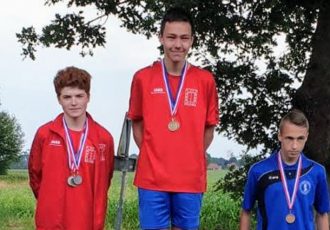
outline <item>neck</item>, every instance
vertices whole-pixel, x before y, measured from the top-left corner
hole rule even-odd
[[[84,127],[85,122],[87,118],[86,114],[83,115],[83,116],[72,118],[74,117],[70,117],[65,114],[64,113],[64,118],[67,125],[70,130],[79,131],[81,131]]]
[[[291,157],[285,156],[281,151],[281,158],[284,163],[288,165],[292,165],[296,164],[296,163],[298,160],[300,155],[299,155],[296,157]]]
[[[168,73],[172,75],[179,76],[180,76],[185,63],[185,60],[184,60],[180,62],[174,62],[167,60],[169,59],[164,58],[164,62],[167,72]]]

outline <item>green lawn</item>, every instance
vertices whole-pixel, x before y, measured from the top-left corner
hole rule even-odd
[[[11,170],[7,176],[0,176],[0,230],[30,230],[34,229],[34,222],[33,217],[34,213],[35,201],[32,193],[28,185],[28,178],[26,170]],[[208,171],[208,183],[209,191],[204,195],[200,229],[209,230],[229,230],[238,228],[238,221],[239,205],[238,201],[234,201],[225,194],[213,192],[212,187],[217,180],[225,175],[225,171]],[[137,208],[137,193],[136,188],[132,185],[133,173],[129,173],[127,177],[122,230],[133,230],[138,229]],[[115,220],[120,190],[121,172],[115,172],[111,187],[109,193],[109,198],[108,213],[106,223],[106,229],[113,229]]]

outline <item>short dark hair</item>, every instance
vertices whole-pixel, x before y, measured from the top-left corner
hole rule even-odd
[[[160,35],[162,35],[164,31],[165,25],[168,22],[188,22],[191,26],[191,31],[193,36],[194,32],[194,26],[192,18],[190,14],[184,9],[180,7],[173,7],[169,9],[168,9],[165,14],[161,22],[160,33]]]
[[[87,71],[72,66],[58,71],[53,81],[56,93],[59,98],[61,91],[64,87],[76,87],[83,90],[88,94],[86,95],[90,95],[90,84],[91,76]]]
[[[298,126],[307,128],[308,131],[309,129],[309,123],[307,118],[303,112],[297,109],[294,109],[290,111],[281,119],[279,127],[280,133],[282,129],[285,122],[289,122],[293,124]]]

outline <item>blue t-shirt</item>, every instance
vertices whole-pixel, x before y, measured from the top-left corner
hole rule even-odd
[[[257,219],[257,230],[295,230],[299,229],[310,230],[314,229],[314,207],[317,212],[322,214],[330,211],[329,192],[328,194],[326,175],[324,167],[316,162],[309,159],[302,154],[302,169],[296,199],[293,205],[292,214],[295,214],[295,222],[290,224],[286,222],[286,215],[289,214],[289,210],[281,180],[277,159],[277,151],[270,156],[270,157],[251,166],[248,175],[248,179],[245,188],[242,209],[250,211],[253,207],[256,200],[258,204]],[[298,163],[291,165],[283,164],[290,196],[291,198],[293,190]]]

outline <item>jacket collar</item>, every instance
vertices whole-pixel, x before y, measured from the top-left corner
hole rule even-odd
[[[64,141],[66,139],[65,136],[65,132],[62,119],[63,119],[64,113],[61,113],[52,121],[50,126],[50,130],[56,133],[62,137]],[[89,113],[87,113],[87,117],[89,124],[88,140],[90,138],[93,143],[97,143],[97,141],[99,138],[98,132],[96,132],[96,123],[92,117]]]

